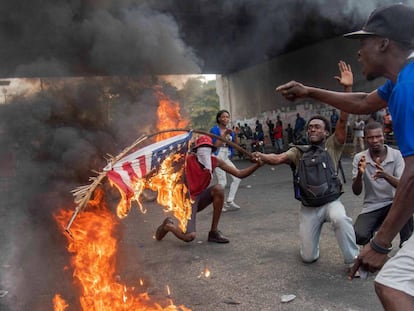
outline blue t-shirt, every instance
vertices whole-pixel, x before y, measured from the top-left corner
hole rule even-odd
[[[379,96],[384,100],[388,102],[388,107],[393,120],[393,128],[395,137],[403,157],[414,155],[414,128],[412,124],[414,123],[414,61],[410,61],[399,73],[395,85],[389,80],[377,90]]]
[[[210,130],[210,133],[214,134],[218,136],[220,136],[220,129],[218,125],[214,125]],[[232,157],[234,152],[232,147],[228,146],[230,154],[229,156],[230,158]],[[231,141],[234,142],[235,140],[235,135],[233,131],[231,134]],[[217,138],[212,137],[213,143],[214,145],[217,139]],[[218,153],[219,147],[214,153],[216,156]]]
[[[339,118],[338,114],[332,114],[330,117],[331,122],[331,126],[334,127],[336,127],[337,122]]]

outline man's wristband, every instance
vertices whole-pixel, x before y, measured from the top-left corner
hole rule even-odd
[[[388,248],[385,248],[377,244],[374,240],[374,238],[373,237],[370,241],[370,245],[373,250],[379,253],[383,254],[387,254],[391,252],[393,248],[392,246]]]

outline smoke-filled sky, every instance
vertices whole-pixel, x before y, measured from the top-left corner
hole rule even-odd
[[[60,209],[74,210],[73,198],[70,191],[79,186],[90,183],[88,178],[97,174],[91,171],[101,171],[106,164],[107,154],[116,155],[144,133],[148,134],[156,131],[158,101],[154,91],[155,86],[174,97],[173,88],[151,76],[144,77],[107,76],[95,77],[26,79],[26,85],[32,84],[34,91],[28,92],[21,96],[8,97],[7,103],[0,105],[0,216],[0,289],[9,292],[6,296],[0,299],[0,310],[43,310],[45,296],[51,301],[55,289],[61,290],[69,297],[74,294],[70,273],[64,272],[63,267],[69,264],[69,260],[64,236],[58,229],[52,215]],[[108,183],[104,179],[103,186],[108,188]],[[108,195],[117,193],[109,191]]]
[[[380,4],[402,1],[370,0],[282,0],[276,1],[254,0],[213,0],[209,1],[161,0],[37,0],[30,1],[17,0],[0,2],[0,39],[2,43],[0,50],[0,76],[6,77],[21,76],[51,76],[93,74],[131,74],[135,75],[153,73],[165,74],[178,73],[220,73],[229,72],[265,60],[289,49],[294,48],[359,27],[371,11]],[[401,2],[414,3],[410,0]]]
[[[99,75],[93,78],[82,77],[58,80],[50,78],[27,80],[27,85],[33,84],[38,91],[6,100],[7,104],[0,105],[0,193],[2,197],[0,208],[0,290],[7,290],[8,294],[0,300],[0,310],[30,310],[24,307],[36,305],[36,297],[45,296],[45,288],[62,284],[62,267],[52,260],[66,255],[64,238],[58,231],[51,215],[58,207],[74,208],[69,190],[87,181],[92,169],[99,170],[105,165],[103,157],[106,153],[116,154],[143,133],[155,128],[157,101],[152,87],[160,82],[150,75],[157,74],[186,73],[190,74],[228,72],[261,62],[289,48],[297,48],[292,39],[306,43],[313,39],[356,29],[377,5],[397,1],[303,0],[281,0],[277,1],[251,0],[238,1],[224,0],[195,1],[179,0],[140,1],[136,0],[11,0],[0,2],[0,78]],[[172,89],[165,85],[164,91],[170,93]],[[414,4],[414,0],[402,2]]]

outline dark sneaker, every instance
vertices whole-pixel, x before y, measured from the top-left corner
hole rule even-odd
[[[162,240],[168,232],[169,231],[165,229],[165,225],[169,223],[173,223],[173,219],[171,217],[167,217],[159,227],[157,228],[155,236],[158,241]]]
[[[209,242],[222,243],[229,243],[229,239],[228,239],[222,235],[223,234],[219,231],[210,231],[208,236],[208,240]]]

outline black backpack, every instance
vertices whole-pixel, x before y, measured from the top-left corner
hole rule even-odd
[[[342,184],[336,170],[332,159],[324,147],[313,145],[306,146],[295,146],[303,152],[297,171],[294,164],[292,162],[291,166],[294,178],[294,186],[295,198],[301,201],[303,205],[313,207],[318,207],[333,201],[337,199],[342,193]]]

